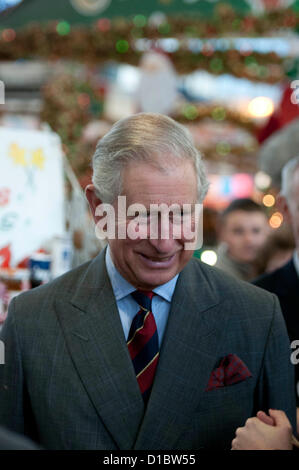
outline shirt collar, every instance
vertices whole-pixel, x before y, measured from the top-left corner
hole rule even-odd
[[[105,259],[107,271],[112,287],[116,300],[117,301],[122,299],[130,294],[137,289],[127,281],[119,272],[116,268],[113,262],[111,257],[111,253],[109,245],[107,246]],[[169,302],[171,302],[174,291],[179,274],[176,275],[176,276],[166,283],[159,286],[152,290],[154,292]]]
[[[293,257],[293,261],[295,268],[296,271],[299,278],[299,256],[297,250],[295,250]]]

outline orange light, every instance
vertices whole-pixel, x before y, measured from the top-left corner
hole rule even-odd
[[[273,113],[274,109],[274,105],[272,100],[269,98],[261,96],[262,97],[257,97],[251,100],[248,106],[248,111],[251,116],[256,118],[260,118],[269,116]]]
[[[276,229],[280,227],[283,221],[283,215],[279,212],[275,212],[271,217],[269,221],[270,226],[274,229]]]
[[[275,198],[274,196],[270,194],[266,194],[263,198],[263,203],[266,207],[270,207],[274,206],[275,202]]]

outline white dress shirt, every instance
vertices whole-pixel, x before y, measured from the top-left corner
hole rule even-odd
[[[119,272],[114,265],[111,256],[110,248],[108,245],[106,252],[106,256],[105,261],[108,274],[115,297],[125,337],[127,340],[133,318],[139,310],[139,307],[137,303],[130,294],[137,289],[127,281]],[[154,296],[152,300],[152,312],[156,322],[159,341],[159,346],[161,346],[168,318],[172,298],[179,274],[176,275],[176,276],[166,283],[155,288],[153,290],[157,295]]]

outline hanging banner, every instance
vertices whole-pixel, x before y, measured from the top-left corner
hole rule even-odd
[[[0,127],[0,140],[1,144],[0,155],[0,267],[14,267],[22,260],[43,246],[50,244],[53,237],[63,235],[65,231],[64,216],[64,188],[62,154],[60,140],[56,134],[48,132],[23,130]]]

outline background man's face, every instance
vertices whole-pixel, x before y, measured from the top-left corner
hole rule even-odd
[[[228,253],[235,261],[239,262],[248,263],[252,262],[255,258],[259,249],[263,246],[269,233],[269,226],[266,216],[260,212],[250,212],[239,210],[237,210],[227,215],[222,227],[221,238],[228,246]]]
[[[155,239],[141,239],[133,240],[128,238],[109,240],[112,258],[117,269],[130,283],[139,288],[150,289],[167,282],[180,272],[193,255],[193,250],[184,250],[185,238],[176,239],[171,236],[171,221],[170,224],[170,237],[166,239],[159,238]],[[122,195],[126,196],[127,207],[135,203],[143,204],[149,212],[150,204],[179,204],[183,209],[183,204],[195,204],[197,200],[197,181],[195,171],[191,161],[176,161],[166,172],[162,172],[158,169],[146,163],[131,164],[124,170]],[[117,203],[115,209],[117,214]]]

